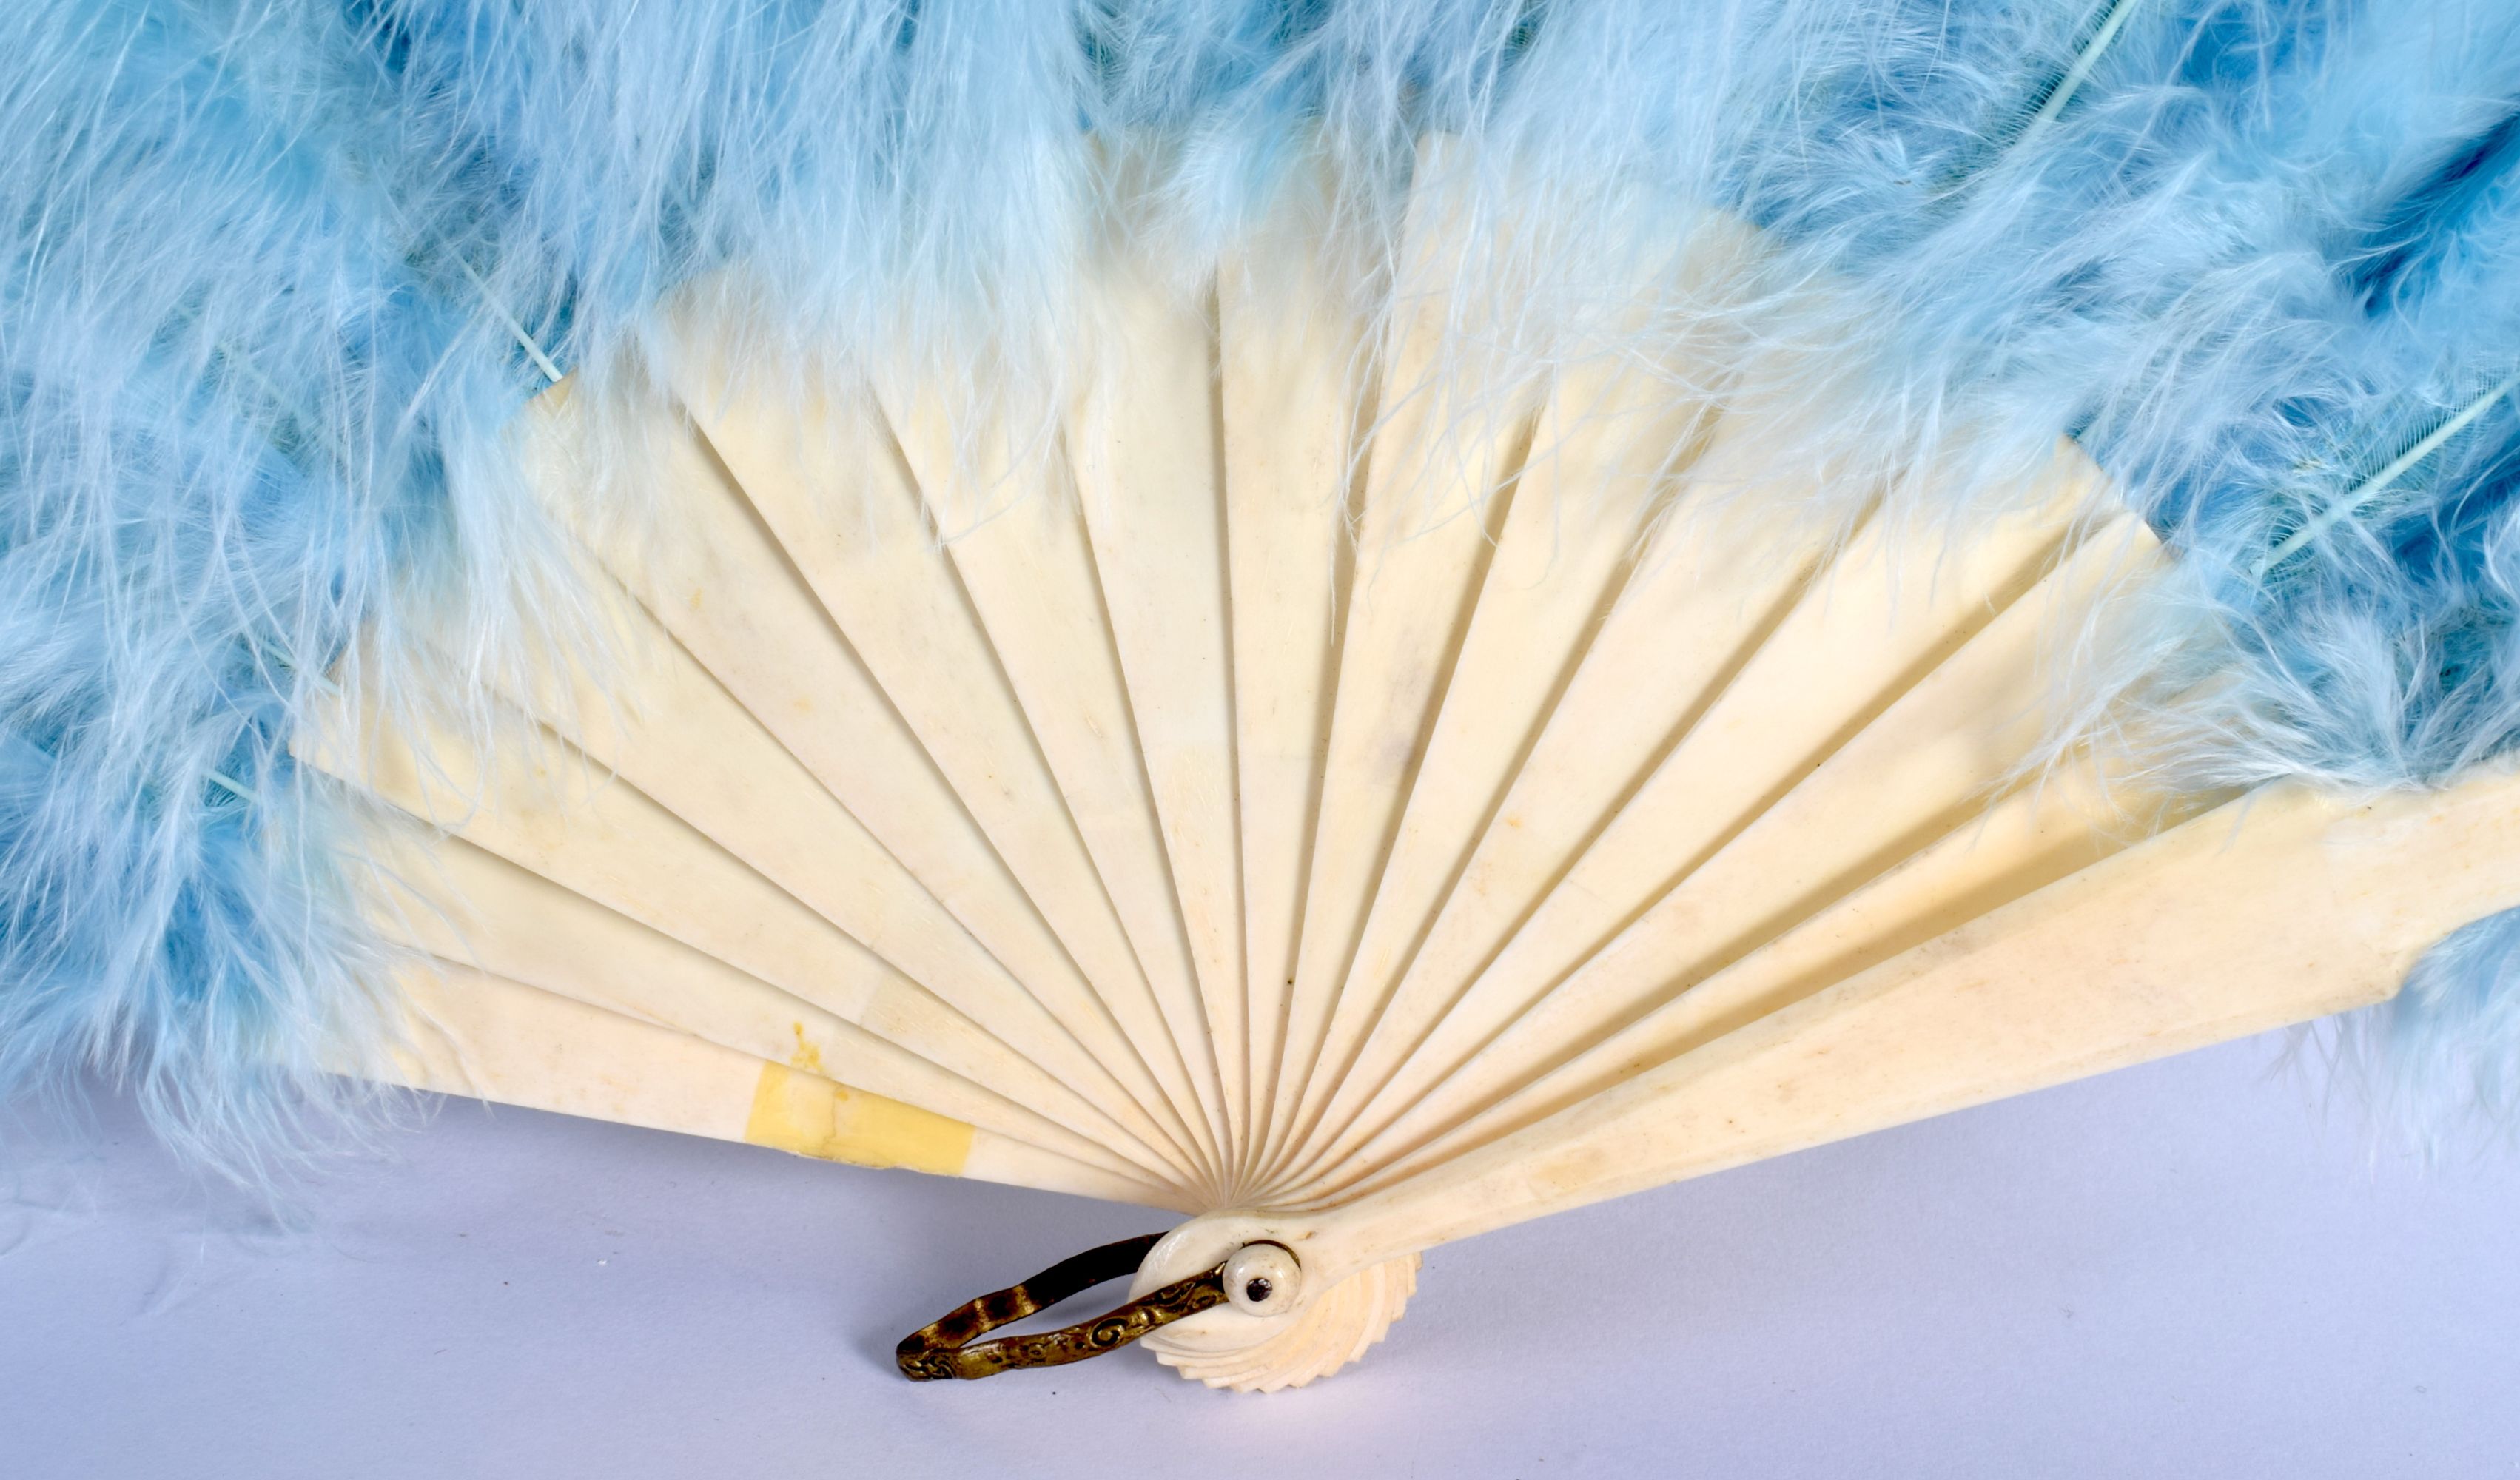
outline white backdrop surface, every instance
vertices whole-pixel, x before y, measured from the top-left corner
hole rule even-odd
[[[1167,1215],[453,1102],[379,1159],[336,1165],[284,1217],[182,1176],[114,1100],[84,1128],[17,1120],[0,1131],[0,1477],[215,1477],[1138,1476],[1255,1477],[1929,1476],[2450,1477],[2520,1474],[2520,1151],[2493,1150],[2427,1170],[2369,1149],[2356,1113],[2321,1114],[2302,1077],[2271,1072],[2282,1044],[2265,1038],[1722,1175],[1434,1250],[1410,1314],[1362,1364],[1312,1389],[1263,1398],[1206,1392],[1135,1354],[975,1384],[908,1385],[890,1370],[891,1342],[955,1304],[1095,1243],[1163,1226]]]

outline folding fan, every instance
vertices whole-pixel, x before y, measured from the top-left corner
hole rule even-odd
[[[1762,493],[1758,426],[1735,401],[1622,359],[1569,366],[1528,397],[1435,361],[1449,322],[1440,230],[1413,224],[1427,280],[1374,344],[1285,233],[1227,266],[1204,312],[1115,267],[1093,285],[1102,345],[1052,436],[974,435],[945,391],[875,379],[809,402],[758,395],[690,321],[678,410],[648,425],[656,504],[632,535],[593,507],[572,452],[592,412],[561,384],[526,414],[543,484],[613,612],[626,677],[569,676],[502,696],[540,742],[498,749],[344,714],[300,754],[382,799],[376,840],[401,889],[379,918],[413,956],[408,1084],[815,1155],[1116,1199],[1194,1215],[1166,1234],[1082,1255],[913,1335],[900,1360],[912,1376],[970,1375],[1083,1357],[1138,1337],[1186,1375],[1239,1390],[1299,1385],[1352,1361],[1401,1314],[1423,1249],[1503,1225],[2379,1000],[2450,929],[2519,902],[2520,780],[2482,771],[2440,792],[2348,799],[2286,784],[2244,794],[2161,794],[2094,765],[2038,766],[2049,665],[2105,593],[2139,584],[2169,558],[2069,443],[2005,517],[1946,540],[1872,521],[1822,531]],[[1127,1275],[1131,1299],[1102,1320],[1044,1335],[978,1339],[1100,1279]]]

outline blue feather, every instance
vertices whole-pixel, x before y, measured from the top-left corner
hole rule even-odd
[[[474,728],[477,673],[591,647],[562,556],[503,437],[518,405],[564,369],[596,395],[640,395],[668,340],[656,306],[677,290],[718,294],[766,369],[901,352],[981,393],[1054,397],[1067,367],[1076,266],[1117,223],[1190,293],[1292,171],[1326,156],[1341,185],[1330,222],[1386,270],[1424,134],[1456,136],[1420,187],[1459,192],[1471,261],[1508,302],[1477,348],[1537,375],[1577,356],[1736,344],[1714,379],[1749,373],[1759,344],[1831,345],[1787,390],[1831,414],[1776,457],[1855,468],[1844,502],[1886,482],[1918,517],[1976,518],[2061,433],[2077,434],[2184,558],[2159,641],[2133,646],[2091,692],[2182,704],[2164,765],[2200,781],[2428,785],[2520,740],[2520,574],[2513,561],[2520,417],[2493,388],[2520,368],[2520,18],[2501,0],[22,0],[0,22],[0,1092],[94,1063],[143,1084],[166,1128],[234,1169],[293,1142],[336,1101],[320,1065],[391,1036],[340,803],[289,758],[293,726],[336,682]],[[2509,1043],[2507,930],[2457,949],[2461,965],[2426,1039]],[[1668,264],[1720,212],[1766,225],[1774,254],[1760,278],[1712,296]],[[1145,157],[1133,174],[1101,152],[1118,139]]]

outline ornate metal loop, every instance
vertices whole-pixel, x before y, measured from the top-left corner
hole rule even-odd
[[[1109,1244],[1073,1256],[1010,1288],[983,1295],[904,1338],[896,1348],[897,1365],[912,1380],[976,1379],[1016,1368],[1064,1365],[1115,1350],[1164,1325],[1226,1301],[1222,1265],[1163,1287],[1088,1322],[1038,1334],[978,1341],[987,1332],[1030,1317],[1095,1285],[1133,1274],[1161,1235],[1151,1234]]]

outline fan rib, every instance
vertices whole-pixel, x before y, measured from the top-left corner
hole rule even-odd
[[[1192,990],[1174,1023],[1215,1079],[1226,1178],[1230,1181],[1242,1142],[1247,1095],[1244,998],[1228,585],[1229,562],[1215,443],[1213,325],[1199,306],[1176,302],[1159,289],[1113,268],[1098,284],[1108,342],[1126,351],[1106,354],[1070,406],[1068,442],[1100,592],[1124,685],[1126,711],[1157,817],[1173,919],[1189,946]]]
[[[1601,640],[1617,647],[1627,587],[1658,546],[1687,474],[1714,442],[1730,362],[1741,349],[1734,326],[1718,312],[1672,337],[1667,327],[1629,319],[1619,344],[1660,343],[1660,363],[1640,363],[1626,350],[1575,361],[1556,376],[1534,442],[1547,453],[1525,461],[1519,493],[1464,658],[1472,695],[1496,698],[1476,706],[1449,700],[1429,754],[1433,790],[1422,773],[1411,798],[1402,851],[1411,861],[1387,875],[1341,1007],[1355,999],[1350,1021],[1334,1033],[1343,1067],[1293,1181],[1298,1184],[1443,1010],[1422,984],[1444,985],[1415,966],[1510,800],[1525,788],[1525,773]],[[1733,222],[1698,222],[1650,272],[1714,306],[1736,296],[1761,256],[1761,242]],[[1662,653],[1688,625],[1652,632],[1656,670],[1621,687],[1614,701],[1624,710],[1667,683]],[[1544,547],[1533,530],[1546,516],[1552,539]]]
[[[2422,952],[2459,923],[2520,905],[2520,877],[2505,843],[2520,826],[2520,775],[2498,766],[2437,792],[2385,794],[2360,805],[2296,784],[2274,785],[2191,819],[1511,1135],[1381,1187],[1322,1217],[1312,1235],[1317,1263],[1351,1268],[1532,1218],[2384,1000]],[[2103,950],[2109,969],[2089,968]]]
[[[895,809],[913,830],[913,846],[932,853],[926,835],[966,827],[980,854],[1003,871],[1003,864],[922,748],[898,709],[857,663],[857,654],[811,593],[774,535],[700,433],[692,430],[678,445],[694,463],[681,486],[716,492],[716,500],[703,496],[696,507],[719,516],[692,532],[719,544],[722,559],[735,550],[755,550],[789,578],[785,582],[766,577],[693,603],[664,605],[692,635],[718,638],[716,656],[722,672],[732,652],[744,666],[738,669],[764,687],[756,662],[761,643],[742,643],[749,615],[777,615],[775,598],[787,598],[787,643],[771,643],[771,673],[798,667],[825,683],[791,691],[791,702],[747,707],[757,725],[774,716],[787,722],[789,740],[823,736],[827,761],[864,761],[891,755],[895,766],[863,779],[847,768],[854,799]],[[1183,1137],[1156,1126],[1144,1104],[1150,1098],[1127,1092],[1113,1065],[1126,1069],[1126,1043],[1081,974],[1049,972],[1049,981],[1064,991],[1052,1002],[1005,967],[998,952],[970,952],[957,970],[941,970],[939,983],[984,986],[1008,1001],[1028,1000],[1059,1025],[1047,1043],[1052,1053],[1060,1042],[1080,1043],[1098,1072],[1085,1083],[1108,1082],[1111,1093],[1096,1099],[1149,1144],[1175,1148]],[[937,915],[937,894],[914,873],[905,873],[901,854],[868,833],[864,845],[873,854],[854,887],[819,895],[817,902],[843,925],[871,915],[883,922],[876,932],[903,936],[922,947],[915,960],[936,968],[931,944],[966,936],[966,926]],[[988,920],[1019,928],[1031,917],[1031,904],[1012,875],[993,870],[1003,883],[994,903],[974,903]],[[703,746],[664,774],[680,789],[717,771],[716,759]],[[849,856],[860,830],[845,801],[826,842],[833,860]],[[1046,927],[1038,937],[1047,952],[1030,943],[1032,960],[1066,964],[1066,954]],[[808,633],[821,633],[839,647],[817,671],[801,657],[816,650]],[[902,808],[893,794],[923,782],[930,787],[930,804]],[[682,703],[670,703],[651,718],[651,730],[676,723]],[[830,754],[834,731],[851,742],[843,754]],[[678,638],[634,645],[671,652]],[[960,880],[985,883],[985,875],[960,869]],[[1107,1044],[1096,1053],[1090,1039],[1099,1028]],[[1166,1159],[1188,1166],[1179,1149],[1169,1149]],[[732,616],[740,626],[736,633],[720,633]],[[579,711],[592,711],[596,701],[579,701]],[[980,1010],[980,1022],[997,1021],[993,1013]],[[1022,1033],[1010,1042],[1026,1042]]]
[[[1489,383],[1484,357],[1446,354],[1470,341],[1455,286],[1463,264],[1451,251],[1445,205],[1423,189],[1413,192],[1404,232],[1402,278],[1382,347],[1375,425],[1368,434],[1354,571],[1335,694],[1293,984],[1287,991],[1286,1028],[1260,1165],[1264,1186],[1301,1143],[1327,1035],[1419,766],[1531,435],[1535,412],[1507,384]],[[1420,141],[1421,169],[1428,169],[1441,141]]]
[[[1207,441],[1212,516],[1218,535],[1217,585],[1223,617],[1216,637],[1223,671],[1229,789],[1221,801],[1230,841],[1227,852],[1235,926],[1230,959],[1219,968],[1232,974],[1235,984],[1235,1044],[1239,1061],[1238,1140],[1226,1172],[1225,1202],[1238,1201],[1245,1187],[1251,1146],[1256,1143],[1257,1100],[1261,1093],[1254,1080],[1250,928],[1242,813],[1241,687],[1237,668],[1236,561],[1225,432],[1225,373],[1221,299],[1212,281],[1204,305],[1205,320]]]
[[[1401,495],[1404,485],[1371,478],[1359,545],[1360,561],[1331,728],[1321,823],[1289,1013],[1288,1059],[1299,1071],[1276,1086],[1272,1147],[1264,1153],[1262,1178],[1270,1181],[1311,1129],[1304,1105],[1319,1106],[1329,1024],[1361,945],[1370,908],[1392,854],[1496,545],[1496,536],[1514,500],[1513,477],[1530,437],[1530,420],[1523,417],[1506,436],[1484,435],[1486,458],[1471,454],[1461,509],[1428,508],[1428,524],[1392,526],[1395,515],[1375,513]]]
[[[1194,1212],[1178,1188],[1119,1175],[850,1085],[808,1075],[676,1032],[449,963],[405,971],[400,986],[412,1018],[405,1045],[383,1068],[393,1080],[412,1088],[670,1132],[753,1144],[821,1159],[949,1175]]]
[[[1600,364],[1563,377],[1538,426],[1534,446],[1548,450],[1526,461],[1421,769],[1411,790],[1401,833],[1369,915],[1365,937],[1338,1003],[1325,1054],[1327,1094],[1305,1150],[1317,1154],[1394,1066],[1386,1054],[1366,1055],[1400,982],[1599,633],[1635,569],[1642,538],[1670,493],[1672,465],[1686,458],[1701,406],[1669,404],[1669,387],[1654,379]],[[1378,1037],[1386,1050],[1398,1032]]]
[[[1249,1034],[1252,1102],[1238,1174],[1250,1186],[1272,1130],[1277,1086],[1288,1072],[1282,1057],[1315,844],[1354,562],[1348,520],[1360,477],[1358,437],[1369,416],[1373,383],[1364,372],[1366,328],[1331,296],[1315,242],[1292,241],[1282,225],[1227,258],[1217,283],[1217,409],[1227,538]]]
[[[1877,523],[1856,538],[1825,578],[1806,590],[1793,611],[1458,1000],[1391,1085],[1372,1127],[1442,1081],[1444,1065],[1455,1063],[1706,862],[1990,620],[2002,599],[2029,586],[2059,535],[2057,518],[2016,515],[1962,551],[1950,571],[1941,551],[1906,541],[1892,546]],[[1889,675],[1868,684],[1822,681],[1833,673]]]
[[[1558,705],[1402,977],[1377,1029],[1386,1042],[1375,1051],[1405,1064],[1514,935],[1541,907],[1786,619],[1817,575],[1819,540],[1810,540],[1800,559],[1761,563],[1741,557],[1763,541],[1750,520],[1691,507],[1687,500],[1715,470],[1702,467],[1655,535]],[[1700,550],[1683,543],[1689,534],[1717,536]]]
[[[962,453],[939,406],[925,400],[906,409],[886,408],[896,441],[933,518],[945,522],[947,501],[964,497],[968,505],[952,511],[966,524],[945,546],[958,583],[994,651],[1091,859],[1107,905],[1117,914],[1145,980],[1170,979],[1177,1002],[1190,994],[1189,942],[1176,911],[1149,782],[1138,758],[1134,725],[1079,509],[1054,456],[1043,456],[1028,473],[987,439]],[[1189,1083],[1185,1046],[1168,1030],[1163,1044],[1139,1046],[1138,1054],[1163,1055]],[[1148,1009],[1160,1018],[1158,999],[1149,995]]]
[[[425,734],[417,748],[370,717],[363,764],[353,767],[330,745],[309,745],[309,762],[338,776],[356,771],[371,791],[436,830],[454,810],[453,833],[474,846],[735,967],[976,1084],[998,1088],[1078,1133],[1101,1138],[1158,1177],[1176,1172],[1147,1141],[1116,1118],[1071,1085],[1096,1086],[1094,1067],[1074,1046],[1027,997],[1013,996],[1035,1015],[1004,1011],[1010,989],[968,1009],[937,997],[927,983],[954,981],[954,974],[899,959],[904,934],[897,926],[877,937],[896,949],[892,957],[761,872],[758,859],[695,826],[692,808],[679,815],[615,771],[610,777],[567,740],[549,736],[530,777],[519,758],[487,771],[452,737]],[[878,922],[898,920],[914,912],[884,904],[887,893],[906,906],[925,896],[882,882],[844,878],[819,892],[860,908],[872,895]],[[665,774],[686,782],[757,781],[758,769],[670,766]],[[812,782],[784,787],[783,806],[822,802],[848,830],[855,826]],[[814,857],[814,844],[844,829],[823,830],[785,849],[790,862]],[[998,1019],[995,1032],[974,1022],[970,1011]],[[1034,1046],[1028,1054],[1011,1047],[1010,1032]],[[825,857],[834,865],[849,851],[842,846]],[[967,938],[952,929],[940,945]]]
[[[1217,442],[1223,464],[1235,684],[1235,783],[1238,786],[1252,1098],[1239,1176],[1257,1179],[1282,1064],[1318,822],[1353,559],[1348,536],[1348,486],[1356,462],[1356,398],[1350,398],[1362,330],[1325,297],[1316,277],[1257,301],[1249,292],[1255,259],[1237,257],[1217,282]]]
[[[1137,1140],[1159,1145],[1167,1139],[1052,1011],[946,917],[930,895],[668,634],[649,628],[631,640],[652,661],[640,690],[651,709],[631,735],[590,744],[588,751],[690,825],[797,896],[849,935],[925,985],[1009,1046],[1018,1043],[1064,1084],[1081,1087]],[[599,716],[599,695],[581,694],[573,712]],[[775,777],[789,783],[773,793],[765,784]],[[645,612],[630,606],[642,628],[651,622]]]
[[[2214,798],[2192,797],[2153,804],[2167,809],[2152,816],[2124,813],[2095,781],[2080,770],[2011,791],[1978,822],[1958,829],[1821,913],[1681,991],[1664,994],[1659,1006],[1431,1138],[1398,1151],[1359,1183],[1387,1184],[1521,1129],[1956,928],[2120,851],[2159,821],[2174,825],[2214,805]],[[2123,816],[2123,827],[2094,823]]]
[[[735,967],[463,841],[451,838],[404,852],[395,871],[403,895],[379,902],[379,929],[396,944],[718,1043],[724,1047],[815,1073],[830,1071],[883,1095],[993,1129],[1124,1175],[1134,1170],[1120,1154],[988,1087],[977,1086]]]
[[[845,445],[851,432],[874,439],[875,426],[834,426],[844,410],[828,404],[815,425],[783,424],[739,401],[703,422],[702,429],[822,602],[1081,969],[1086,996],[1122,1026],[1124,1039],[1158,1077],[1184,1066],[1145,1050],[1168,1036],[1164,1025],[1173,1012],[1144,972],[994,650],[925,524],[923,505],[887,447]],[[1174,1084],[1199,1161],[1211,1170],[1220,1163],[1213,1092],[1191,1071]],[[1091,1015],[1083,1000],[1070,1000],[1059,1015],[1063,1022]]]
[[[1172,1149],[1167,1159],[1192,1165],[1186,1125],[1157,1131],[1146,1114],[1168,1103],[1113,1018],[940,771],[706,440],[680,417],[641,428],[655,441],[652,537],[636,544],[575,500],[572,404],[556,394],[542,399],[540,484],[564,521],[575,525],[645,609],[873,835],[878,849],[918,882],[911,897],[931,896],[954,923],[932,922],[941,934],[968,933],[1124,1087],[1105,1106]],[[608,711],[600,696],[585,712]]]
[[[1384,1127],[1389,1145],[1413,1146],[1560,1063],[1751,951],[1782,935],[1931,843],[1967,827],[2038,741],[2044,718],[2022,693],[2022,677],[2036,671],[2045,618],[2061,609],[2086,610],[2100,589],[2128,574],[2126,529],[2084,542],[2071,558],[2054,561],[2039,599],[2013,598],[1953,655],[1917,683],[1579,964],[1520,1003],[1482,987],[1425,1047],[1428,1091]],[[1351,1178],[1389,1160],[1392,1152],[1353,1148]],[[2135,562],[2148,568],[2148,536]]]
[[[1120,751],[1107,776],[1125,776],[1142,800],[1147,824],[1147,868],[1138,875],[1131,899],[1144,935],[1170,948],[1165,1036],[1192,1073],[1204,1065],[1201,1103],[1208,1116],[1211,1136],[1218,1149],[1212,1185],[1220,1190],[1231,1182],[1237,1146],[1227,1111],[1224,1081],[1213,1044],[1199,1030],[1207,1008],[1200,994],[1188,919],[1182,904],[1180,882],[1171,865],[1169,842],[1138,717],[1139,692],[1131,686],[1114,623],[1102,566],[1080,500],[1078,528],[1084,539],[1084,587],[1098,620],[1101,649],[1114,681],[1112,695],[1116,722],[1107,733]]]

